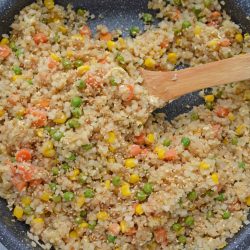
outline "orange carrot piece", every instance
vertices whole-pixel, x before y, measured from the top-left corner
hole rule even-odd
[[[222,14],[218,11],[216,11],[212,12],[212,14],[210,16],[211,19],[213,20],[217,20],[221,15]]]
[[[136,144],[132,145],[129,147],[129,151],[131,156],[136,156],[140,154],[141,154],[142,150],[143,151],[139,145],[134,145]]]
[[[42,183],[43,180],[41,179],[33,179],[35,180],[31,180],[29,183],[30,188],[31,187],[35,187]]]
[[[161,42],[160,47],[163,48],[161,49],[166,48],[169,46],[169,42],[168,39],[165,39]]]
[[[223,118],[223,117],[227,117],[229,113],[229,109],[221,106],[220,106],[216,108],[215,112],[217,116]]]
[[[109,232],[113,234],[111,235],[118,235],[120,231],[120,227],[119,224],[115,223],[111,223],[109,226]]]
[[[48,40],[47,36],[43,33],[41,31],[40,33],[36,33],[33,37],[34,42],[38,45],[41,43],[46,43]]]
[[[177,157],[177,153],[175,149],[171,149],[167,151],[166,150],[165,157],[164,159],[168,161],[171,161],[176,159]]]
[[[32,156],[29,150],[27,149],[23,149],[19,150],[16,154],[16,160],[19,162],[23,162],[30,161],[32,157]]]
[[[101,39],[99,40],[106,41],[112,40],[112,36],[110,32],[106,32],[108,33],[101,33],[99,38]]]
[[[129,94],[127,100],[127,101],[131,101],[133,99],[134,95],[134,86],[132,85],[127,85],[128,91],[129,89]]]
[[[11,49],[6,45],[0,45],[0,58],[4,59],[8,57],[10,55],[11,51]]]
[[[49,69],[53,69],[57,68],[58,64],[58,62],[57,62],[51,58],[49,58],[48,61],[48,67]]]
[[[92,33],[90,28],[86,25],[85,25],[80,29],[80,33],[82,36],[86,36],[91,37]]]
[[[167,233],[165,229],[163,228],[159,228],[154,231],[154,235],[156,242],[162,245],[166,246],[168,242],[167,235]]]
[[[145,136],[143,133],[138,136],[135,136],[134,138],[134,142],[137,144],[141,145],[145,143]]]
[[[226,39],[223,40],[219,42],[219,45],[222,47],[229,47],[231,44],[230,40],[226,38]]]
[[[45,98],[40,100],[39,101],[37,105],[37,107],[42,108],[48,108],[50,104],[50,99]]]
[[[32,122],[32,124],[33,126],[38,127],[43,127],[47,125],[47,115],[45,111],[36,109],[29,109],[28,112],[30,114],[37,119]]]
[[[11,181],[14,187],[20,192],[21,192],[25,189],[27,185],[25,181],[22,180],[19,175],[16,175],[12,177]]]

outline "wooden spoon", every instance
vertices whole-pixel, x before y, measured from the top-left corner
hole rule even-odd
[[[144,79],[144,85],[148,90],[150,94],[158,97],[166,101],[172,100],[178,97],[188,93],[206,88],[230,83],[250,79],[250,53],[242,55],[238,55],[231,58],[218,61],[198,66],[177,71],[170,71],[166,72],[142,70],[142,75]]]

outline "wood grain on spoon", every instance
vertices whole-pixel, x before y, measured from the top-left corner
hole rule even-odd
[[[235,56],[231,58],[218,61],[198,66],[177,71],[170,71],[166,72],[142,70],[142,74],[144,81],[143,85],[147,88],[150,94],[158,97],[166,101],[172,100],[178,97],[188,93],[206,88],[230,83],[250,79],[250,53],[247,54]]]

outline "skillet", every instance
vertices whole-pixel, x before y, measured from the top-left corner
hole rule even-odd
[[[110,29],[119,28],[126,31],[126,29],[134,25],[138,26],[142,28],[143,24],[138,18],[139,14],[147,10],[147,0],[81,0],[60,0],[56,3],[65,6],[70,3],[76,8],[82,7],[89,10],[97,16],[100,14],[104,17],[101,21],[102,24],[106,24]],[[32,247],[27,235],[28,226],[23,223],[18,221],[14,221],[12,214],[6,206],[7,205],[5,201],[0,198],[0,242],[7,247],[8,250],[23,250],[40,249],[40,247]],[[240,25],[244,33],[245,32],[250,32],[250,0],[225,0],[225,6],[223,7],[231,17],[233,21]],[[8,33],[10,24],[13,22],[14,15],[18,14],[21,9],[35,1],[29,0],[0,0],[0,35],[4,33]],[[192,107],[202,104],[203,100],[199,97],[197,93],[192,93],[178,99],[157,112],[164,112],[169,121],[178,115],[186,112],[192,109]],[[250,223],[247,227],[246,224],[233,238],[229,240],[229,245],[224,249],[229,250],[250,250]],[[91,28],[94,29],[101,20],[95,19],[89,22]]]

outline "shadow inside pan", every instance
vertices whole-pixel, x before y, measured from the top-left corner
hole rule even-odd
[[[98,20],[98,18],[90,21],[91,28],[94,29],[98,23],[102,23],[106,25],[111,29],[115,29],[119,28],[123,30],[125,35],[126,35],[129,28],[134,25],[143,28],[143,24],[141,20],[139,20],[139,14],[147,10],[147,0],[138,0],[134,1],[128,0],[86,0],[82,1],[74,0],[70,1],[62,0],[57,2],[65,7],[70,2],[76,8],[82,7],[87,9],[98,17],[101,13],[103,18],[104,19]],[[0,199],[0,241],[10,250],[14,250],[19,249],[23,250],[40,249],[39,247],[32,247],[27,235],[28,226],[13,219],[12,214],[7,208],[4,200]],[[19,13],[20,10],[27,5],[33,2],[32,0],[0,0],[0,34],[6,33],[9,31],[9,27],[13,20],[14,15]],[[250,32],[250,19],[245,18],[250,15],[250,0],[226,0],[225,10],[227,11],[236,23],[240,24],[244,32]],[[203,102],[196,92],[182,97],[168,105],[163,109],[161,111],[167,114],[168,119],[172,119],[178,115],[186,112],[192,109],[193,106],[199,105]],[[250,225],[244,227],[234,238],[229,240],[229,245],[225,248],[228,250],[246,250],[250,245]]]

